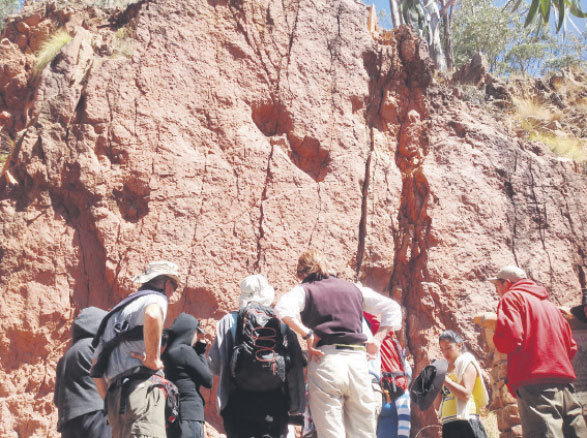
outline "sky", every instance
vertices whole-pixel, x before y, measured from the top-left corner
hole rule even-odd
[[[389,0],[361,0],[366,4],[374,4],[376,8],[376,11],[384,10],[386,12],[386,16],[389,16]],[[573,16],[571,16],[576,26],[582,31],[587,30],[587,19],[579,19]],[[379,24],[383,27],[390,28],[392,23],[387,19]],[[587,11],[587,0],[580,0],[581,5],[583,11]],[[501,5],[505,3],[505,0],[496,0],[495,3]],[[568,30],[573,31],[572,26],[568,26]]]

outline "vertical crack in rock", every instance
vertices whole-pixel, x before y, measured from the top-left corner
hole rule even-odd
[[[511,226],[511,237],[510,248],[512,252],[514,259],[516,265],[519,265],[516,248],[516,242],[518,230],[517,228],[518,224],[518,208],[517,203],[515,199],[515,193],[514,188],[511,177],[517,170],[518,152],[517,154],[517,150],[514,154],[514,165],[511,174],[504,174],[507,178],[504,182],[504,186],[506,193],[512,204],[513,210],[513,220],[510,220]]]
[[[528,172],[530,180],[531,202],[535,208],[535,212],[532,216],[533,220],[537,225],[542,247],[548,259],[550,279],[552,281],[555,274],[553,268],[551,256],[546,246],[546,242],[545,229],[549,227],[545,203],[542,203],[542,209],[536,191],[536,187],[532,165],[532,161],[529,159],[528,166]]]
[[[275,146],[271,145],[270,153],[268,157],[265,182],[261,196],[260,205],[260,212],[258,228],[257,253],[256,260],[254,266],[256,274],[260,272],[261,264],[261,259],[263,256],[262,241],[264,237],[263,220],[264,222],[264,207],[263,203],[267,198],[267,190],[271,176],[271,163],[274,151]]]
[[[192,249],[191,259],[194,260],[194,256],[193,252],[197,241],[197,234],[198,226],[202,216],[205,202],[204,195],[204,188],[206,184],[207,178],[208,161],[208,157],[209,153],[207,152],[204,158],[204,166],[201,186],[200,191],[198,197],[201,201],[200,207],[197,215],[194,221],[194,228],[191,247]],[[191,276],[193,263],[189,263],[188,272],[188,278]]]
[[[289,33],[289,38],[287,58],[287,64],[289,67],[291,60],[291,53],[295,38],[297,29],[299,14],[300,6],[300,2],[297,0],[294,21],[293,25]],[[285,15],[285,20],[289,28],[289,22],[287,13]],[[283,0],[282,1],[282,7],[285,12],[286,6]]]
[[[358,244],[356,260],[355,275],[355,281],[359,281],[359,276],[365,249],[365,243],[367,231],[368,201],[370,178],[372,157],[374,149],[374,128],[370,126],[370,148],[367,159],[365,163],[365,168],[364,179],[362,189],[361,215],[359,223],[358,236]]]
[[[432,78],[432,64],[427,54],[420,46],[421,42],[409,27],[401,27],[392,31],[391,47],[382,61],[381,52],[377,63],[373,54],[364,55],[366,67],[372,77],[383,78],[383,84],[375,84],[370,93],[378,112],[379,122],[385,132],[388,123],[397,126],[397,145],[395,153],[395,163],[401,174],[402,186],[397,216],[398,224],[397,229],[392,225],[392,233],[395,245],[394,252],[394,264],[387,289],[390,294],[398,290],[402,291],[402,304],[406,308],[405,329],[407,346],[418,364],[425,359],[426,353],[419,344],[426,329],[435,326],[435,315],[419,316],[417,326],[412,326],[414,312],[421,308],[421,300],[426,293],[422,284],[428,280],[427,264],[429,247],[435,244],[431,233],[432,221],[428,213],[428,206],[431,195],[429,183],[424,173],[423,164],[429,140],[426,134],[429,116],[424,97],[424,93]],[[398,105],[394,101],[403,102]]]
[[[319,208],[316,221],[312,229],[308,242],[308,247],[311,247],[314,234],[320,222],[320,218],[322,211],[321,187],[320,182],[317,182],[317,186],[318,204]]]
[[[587,287],[585,269],[582,267],[587,265],[587,260],[585,256],[585,246],[587,244],[583,228],[584,224],[580,221],[579,225],[581,228],[581,237],[576,229],[572,216],[567,194],[566,189],[570,184],[564,171],[561,171],[560,174],[564,182],[560,189],[561,198],[564,203],[564,211],[561,205],[561,217],[566,218],[568,223],[568,227],[574,237],[574,241],[577,242],[577,251],[580,261],[580,262],[575,265],[577,273],[578,280],[582,289]],[[583,247],[580,246],[579,242],[583,243]]]

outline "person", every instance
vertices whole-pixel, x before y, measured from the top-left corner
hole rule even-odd
[[[93,342],[96,347],[91,374],[93,376],[101,396],[105,398],[105,407],[114,438],[123,438],[149,436],[155,438],[166,438],[165,394],[154,379],[153,375],[163,376],[163,364],[160,357],[160,348],[163,327],[167,312],[168,298],[172,296],[179,284],[178,265],[168,261],[156,261],[148,264],[144,272],[134,277],[133,282],[141,284],[140,289],[123,300],[104,317]]]
[[[251,306],[270,306],[274,298],[274,289],[263,275],[255,274],[247,277],[240,283],[239,312],[232,312],[224,316],[217,324],[216,337],[209,351],[209,362],[212,372],[219,377],[217,397],[217,408],[222,417],[226,434],[230,438],[270,437],[285,438],[288,433],[288,411],[292,414],[302,414],[305,409],[305,393],[303,372],[304,360],[296,334],[279,321],[279,330],[285,334],[284,338],[287,345],[287,354],[291,362],[283,385],[276,390],[268,391],[250,391],[238,387],[232,372],[233,353],[238,344],[236,340],[238,333],[237,323],[239,316]]]
[[[374,390],[380,395],[381,403],[376,410],[377,426],[377,438],[409,438],[411,428],[410,419],[411,413],[409,393],[408,389],[412,374],[412,370],[405,357],[404,353],[394,332],[390,331],[382,341],[379,353],[376,358],[369,361],[369,374],[377,377],[377,386]],[[379,330],[380,322],[374,315],[364,313],[365,318],[363,328],[365,334],[375,333]]]
[[[372,389],[368,371],[367,354],[377,355],[380,343],[390,331],[401,329],[401,308],[395,301],[377,293],[369,288],[340,279],[329,273],[326,257],[320,251],[313,249],[305,252],[299,257],[296,273],[301,282],[280,298],[276,307],[276,314],[307,342],[309,360],[308,369],[309,402],[315,427],[320,438],[333,438],[367,436],[375,436],[375,410],[378,402]],[[367,338],[362,329],[363,310],[381,317],[381,326],[375,337]]]
[[[162,357],[166,377],[177,386],[180,394],[179,413],[179,423],[168,429],[168,438],[204,438],[204,411],[205,401],[200,392],[200,386],[211,389],[213,381],[213,376],[208,367],[206,356],[206,343],[199,339],[203,333],[196,318],[186,313],[181,313],[174,321],[171,327],[168,331],[169,335],[168,345]]]
[[[517,399],[524,436],[539,437],[587,437],[587,430],[580,405],[573,394],[574,390],[572,383],[576,377],[571,361],[577,351],[577,345],[573,338],[569,324],[556,307],[548,298],[548,291],[527,277],[523,269],[513,265],[502,267],[497,275],[487,280],[493,283],[500,298],[497,310],[497,321],[493,341],[497,350],[507,354],[507,368],[508,388]]]
[[[463,338],[451,329],[442,333],[439,337],[440,350],[448,363],[447,373],[445,375],[444,384],[441,392],[442,401],[440,412],[443,438],[486,438],[487,434],[479,417],[481,409],[488,404],[488,396],[481,373],[481,369],[477,361],[472,354],[466,351]]]
[[[587,288],[582,288],[582,301],[580,305],[572,307],[570,310],[571,315],[572,315],[583,323],[587,323]]]
[[[111,430],[103,410],[103,401],[90,374],[90,370],[94,351],[91,342],[98,329],[102,319],[107,312],[96,307],[88,307],[83,309],[75,319],[73,324],[72,331],[73,344],[59,360],[56,369],[56,378],[54,394],[54,403],[58,410],[58,422],[57,429],[61,434],[62,438],[111,438]]]

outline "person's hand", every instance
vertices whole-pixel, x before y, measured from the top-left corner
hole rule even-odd
[[[564,317],[567,319],[571,319],[575,317],[574,316],[570,310],[570,308],[561,306],[560,308],[559,306],[559,310],[563,316]]]
[[[203,354],[206,352],[207,346],[208,344],[205,342],[199,340],[199,341],[196,342],[193,347],[194,351],[199,355]]]
[[[311,361],[313,358],[316,362],[320,362],[321,359],[324,355],[324,353],[315,347],[319,343],[320,339],[317,335],[313,334],[305,341],[307,342],[308,356],[308,361]]]
[[[155,371],[163,369],[164,367],[163,363],[160,358],[152,359],[147,357],[145,352],[140,353],[134,352],[130,352],[130,356],[141,361],[142,365]]]
[[[365,345],[368,359],[372,360],[376,358],[379,352],[380,344],[380,343],[377,339],[373,338],[372,338],[366,342]]]

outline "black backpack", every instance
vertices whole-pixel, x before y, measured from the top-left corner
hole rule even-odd
[[[235,342],[230,362],[231,374],[236,385],[241,390],[260,392],[276,390],[284,385],[289,367],[290,359],[287,350],[287,339],[285,335],[287,328],[275,314],[271,308],[257,303],[251,303],[238,312],[236,324]]]

